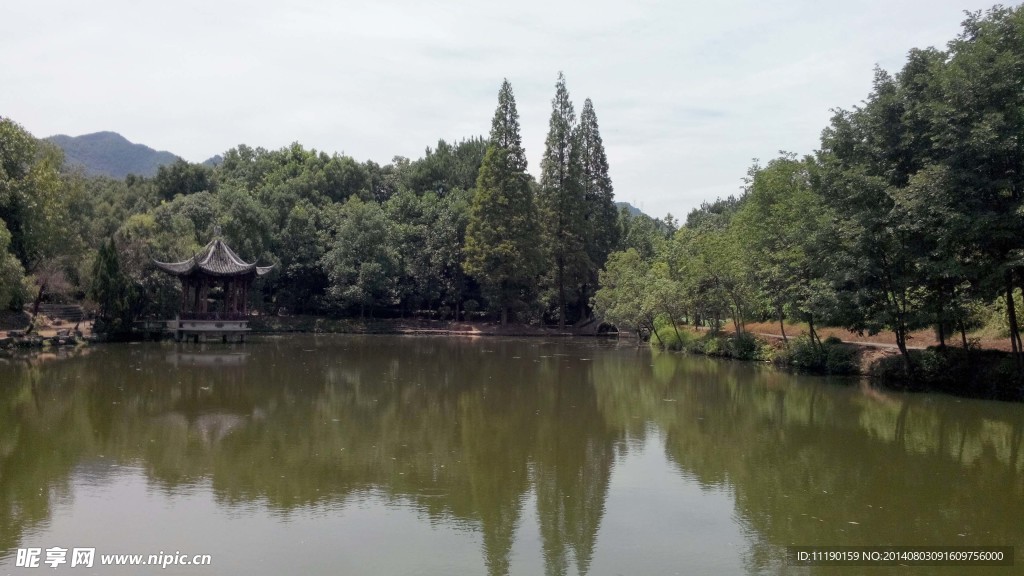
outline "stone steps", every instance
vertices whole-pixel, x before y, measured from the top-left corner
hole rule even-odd
[[[39,313],[50,318],[58,318],[69,323],[76,323],[86,318],[86,315],[81,306],[69,304],[58,304],[44,303],[40,305]]]

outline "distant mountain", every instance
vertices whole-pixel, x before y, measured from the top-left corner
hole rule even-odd
[[[622,208],[626,208],[631,216],[635,217],[644,214],[640,209],[627,202],[615,202],[616,208],[621,211]]]
[[[224,160],[222,155],[218,154],[204,161],[201,165],[207,166],[213,168],[220,165]]]
[[[129,174],[149,177],[155,176],[160,166],[171,164],[179,159],[176,155],[166,151],[157,151],[144,145],[131,142],[116,132],[98,132],[75,137],[60,135],[51,136],[46,139],[61,148],[64,152],[67,163],[84,167],[87,174],[108,176],[120,180]]]

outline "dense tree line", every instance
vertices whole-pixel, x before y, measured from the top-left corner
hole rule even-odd
[[[162,167],[152,179],[130,175],[123,180],[87,176],[64,164],[59,148],[33,137],[12,119],[0,118],[0,306],[17,309],[33,301],[76,298],[96,306],[107,327],[128,327],[133,319],[173,314],[181,297],[177,281],[151,267],[151,259],[182,260],[197,252],[219,229],[227,242],[243,257],[275,268],[255,295],[254,308],[265,312],[370,316],[419,314],[440,318],[465,318],[467,312],[507,320],[568,323],[588,318],[600,268],[627,228],[654,228],[648,217],[620,215],[613,204],[608,165],[592,103],[588,100],[578,121],[560,74],[540,183],[529,175],[520,136],[518,114],[510,83],[502,84],[489,138],[473,137],[453,144],[442,140],[417,161],[397,156],[387,166],[307,149],[297,143],[276,151],[242,145],[225,152],[216,167],[179,161]]]
[[[996,7],[985,13],[968,13],[961,34],[944,49],[912,49],[902,70],[894,75],[876,69],[873,89],[861,106],[837,110],[822,134],[820,150],[803,158],[788,153],[750,170],[742,196],[704,205],[690,214],[685,225],[646,254],[635,250],[611,254],[595,305],[611,322],[652,332],[659,318],[718,326],[729,319],[739,333],[746,319],[777,319],[784,334],[784,318],[808,322],[812,344],[821,345],[814,327],[824,322],[862,332],[892,331],[909,369],[913,368],[907,342],[910,331],[934,325],[941,343],[956,333],[967,348],[967,332],[981,321],[979,309],[1002,309],[1018,367],[1022,350],[1018,323],[1019,289],[1024,278],[1024,60],[1024,9]]]

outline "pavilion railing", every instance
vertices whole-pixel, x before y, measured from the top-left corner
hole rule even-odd
[[[240,313],[232,313],[210,312],[203,313],[197,312],[185,312],[180,314],[180,320],[218,320],[241,321],[248,320],[248,316]]]

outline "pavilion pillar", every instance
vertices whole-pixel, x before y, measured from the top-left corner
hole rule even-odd
[[[219,313],[223,316],[228,313],[229,301],[229,279],[222,279],[220,282],[222,286],[222,293],[223,297],[219,307]]]
[[[200,307],[199,312],[204,313],[208,313],[208,303],[207,299],[208,291],[208,282],[206,278],[202,278],[200,285],[200,296],[199,301]]]

